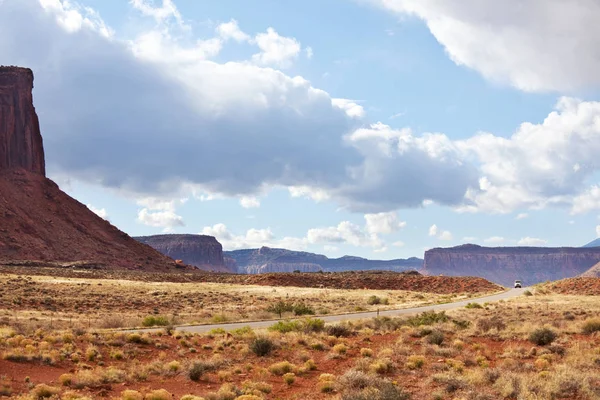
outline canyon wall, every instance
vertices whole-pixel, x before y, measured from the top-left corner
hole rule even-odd
[[[426,251],[424,259],[424,273],[432,275],[465,276],[479,276],[501,285],[512,286],[515,280],[521,279],[525,286],[549,280],[557,280],[577,276],[587,271],[600,261],[600,248],[549,248],[527,247],[501,247],[491,248],[468,244],[451,248],[437,248]]]
[[[235,267],[230,263],[226,264],[223,254],[222,246],[213,236],[185,234],[166,234],[159,235],[136,237],[135,239],[154,248],[164,254],[176,260],[182,260],[185,264],[194,266],[200,269],[218,272],[236,272]]]

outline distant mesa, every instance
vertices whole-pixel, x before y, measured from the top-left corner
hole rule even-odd
[[[223,252],[226,258],[234,260],[239,273],[246,273],[251,274],[267,272],[292,272],[298,270],[305,272],[316,272],[320,271],[331,272],[366,270],[386,270],[400,272],[411,270],[421,270],[424,261],[417,258],[389,260],[371,260],[359,257],[347,256],[331,259],[324,255],[300,251],[295,251],[277,248],[262,247],[258,249],[246,249]]]
[[[0,264],[16,264],[30,266],[49,264],[55,266],[165,271],[188,268],[163,255],[150,247],[136,241],[91,211],[84,205],[62,192],[56,184],[45,176],[45,157],[38,119],[33,103],[33,73],[29,68],[9,67],[0,67]]]
[[[181,260],[185,264],[204,270],[218,272],[227,272],[231,273],[236,272],[235,263],[226,263],[223,254],[222,245],[217,241],[215,237],[204,235],[182,234],[166,234],[160,235],[134,237],[140,242],[149,245],[163,254],[172,258]]]
[[[424,273],[434,275],[444,274],[446,276],[479,276],[501,285],[510,286],[517,279],[522,280],[525,285],[531,285],[536,283],[574,277],[587,272],[590,268],[600,262],[600,248],[589,247],[581,248],[515,247],[483,247],[471,244],[467,244],[450,248],[437,248],[426,251],[424,259]]]
[[[585,248],[596,247],[600,247],[600,238],[598,238],[583,246],[581,246]]]

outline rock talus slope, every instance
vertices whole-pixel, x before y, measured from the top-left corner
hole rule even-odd
[[[159,235],[135,237],[135,239],[150,246],[164,254],[176,260],[181,260],[186,264],[191,265],[204,270],[219,272],[236,272],[235,267],[230,264],[226,264],[223,254],[222,246],[214,237],[205,235],[179,234],[166,234],[164,235]]]
[[[37,115],[33,106],[33,74],[30,69],[13,67],[0,67],[0,264],[10,264],[26,262],[85,263],[99,267],[119,269],[139,269],[155,271],[167,271],[186,267],[176,265],[174,261],[150,247],[140,243],[95,214],[84,205],[62,192],[56,184],[45,176],[45,166],[44,153]]]
[[[474,245],[464,245],[451,248],[435,248],[425,252],[424,272],[431,275],[468,276],[479,276],[500,284],[510,286],[517,279],[523,280],[525,286],[549,280],[557,280],[577,276],[585,272],[600,261],[600,248],[548,248],[526,247],[503,247],[491,248]]]

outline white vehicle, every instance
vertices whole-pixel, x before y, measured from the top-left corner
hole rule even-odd
[[[520,280],[515,280],[514,284],[514,288],[522,288],[522,284]]]

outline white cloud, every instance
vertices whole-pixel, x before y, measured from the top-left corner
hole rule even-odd
[[[495,236],[485,239],[484,240],[485,243],[496,244],[502,243],[505,242],[505,238],[503,237],[498,236]]]
[[[233,40],[237,42],[244,42],[250,40],[250,36],[245,33],[239,28],[238,21],[233,19],[228,22],[220,24],[216,29],[216,31],[223,40]]]
[[[463,237],[462,240],[464,242],[473,242],[477,240],[477,237],[476,237],[466,236],[468,237]]]
[[[339,248],[335,246],[328,245],[324,245],[323,248],[325,252],[332,252],[330,253],[338,252],[339,250]]]
[[[201,234],[213,236],[222,244],[225,250],[232,250],[248,248],[258,248],[263,246],[284,248],[294,250],[304,250],[307,245],[307,240],[302,238],[286,237],[277,240],[270,228],[262,229],[248,229],[244,235],[236,235],[230,232],[225,224],[220,223],[213,226],[204,227]]]
[[[446,241],[451,241],[453,238],[453,236],[450,231],[442,231],[438,237],[438,239]]]
[[[185,226],[185,224],[182,217],[178,215],[173,211],[169,210],[161,211],[153,211],[147,208],[142,208],[138,213],[137,221],[141,223],[153,227],[157,227],[164,228],[164,232],[170,232],[173,228]]]
[[[349,117],[357,118],[361,118],[365,116],[365,112],[363,107],[358,104],[353,100],[338,98],[331,99],[334,106],[344,110]]]
[[[256,208],[260,207],[261,204],[258,198],[251,196],[245,196],[240,199],[240,205],[244,208],[248,209],[252,208]]]
[[[383,213],[371,214],[365,214],[364,217],[366,221],[366,228],[367,232],[375,234],[389,234],[397,231],[402,228],[406,227],[406,222],[399,220],[396,212],[381,212]]]
[[[429,229],[429,236],[437,236],[438,232],[438,228],[436,224],[433,224]]]
[[[402,241],[397,241],[393,243],[392,242],[392,246],[397,247],[404,247],[405,245],[406,244]]]
[[[386,247],[380,247],[382,248],[374,249],[373,252],[378,253],[383,253],[387,251],[389,249]]]
[[[307,47],[305,48],[306,56],[308,59],[312,59],[314,55],[314,51],[313,51],[312,47]]]
[[[108,215],[108,214],[105,208],[99,209],[90,204],[87,204],[87,207],[93,212],[100,217],[106,220],[109,220]]]
[[[600,237],[600,225],[597,225],[596,228],[596,236],[599,237]]]
[[[341,243],[348,244],[359,247],[371,247],[379,249],[385,247],[384,243],[376,234],[367,232],[357,225],[347,221],[342,221],[337,226],[322,228],[313,228],[308,230],[306,237],[309,243],[313,244],[336,243]]]
[[[261,52],[252,56],[253,61],[260,65],[271,65],[283,68],[287,68],[291,66],[293,62],[298,56],[301,50],[301,44],[294,38],[280,36],[271,26],[266,33],[257,34],[254,41],[261,51]]]
[[[321,202],[330,199],[330,195],[324,190],[315,188],[312,188],[308,186],[289,186],[288,190],[292,198],[297,198],[301,197],[305,198],[309,198],[317,202]]]
[[[413,15],[424,20],[432,34],[444,47],[450,58],[456,63],[476,70],[491,81],[506,82],[524,91],[567,91],[600,86],[600,76],[596,73],[600,68],[600,61],[596,49],[600,47],[600,26],[596,23],[600,18],[600,4],[594,0],[574,0],[570,1],[556,0],[505,0],[501,2],[494,0],[371,0],[371,2],[403,15]]]
[[[517,244],[521,246],[545,246],[547,243],[547,241],[542,239],[530,237],[524,237],[519,240]]]
[[[529,217],[529,214],[527,213],[519,213],[515,218],[515,219],[520,220],[525,219]]]
[[[594,185],[584,192],[575,197],[572,204],[571,210],[571,214],[576,214],[587,213],[587,212],[600,209],[600,186]]]

